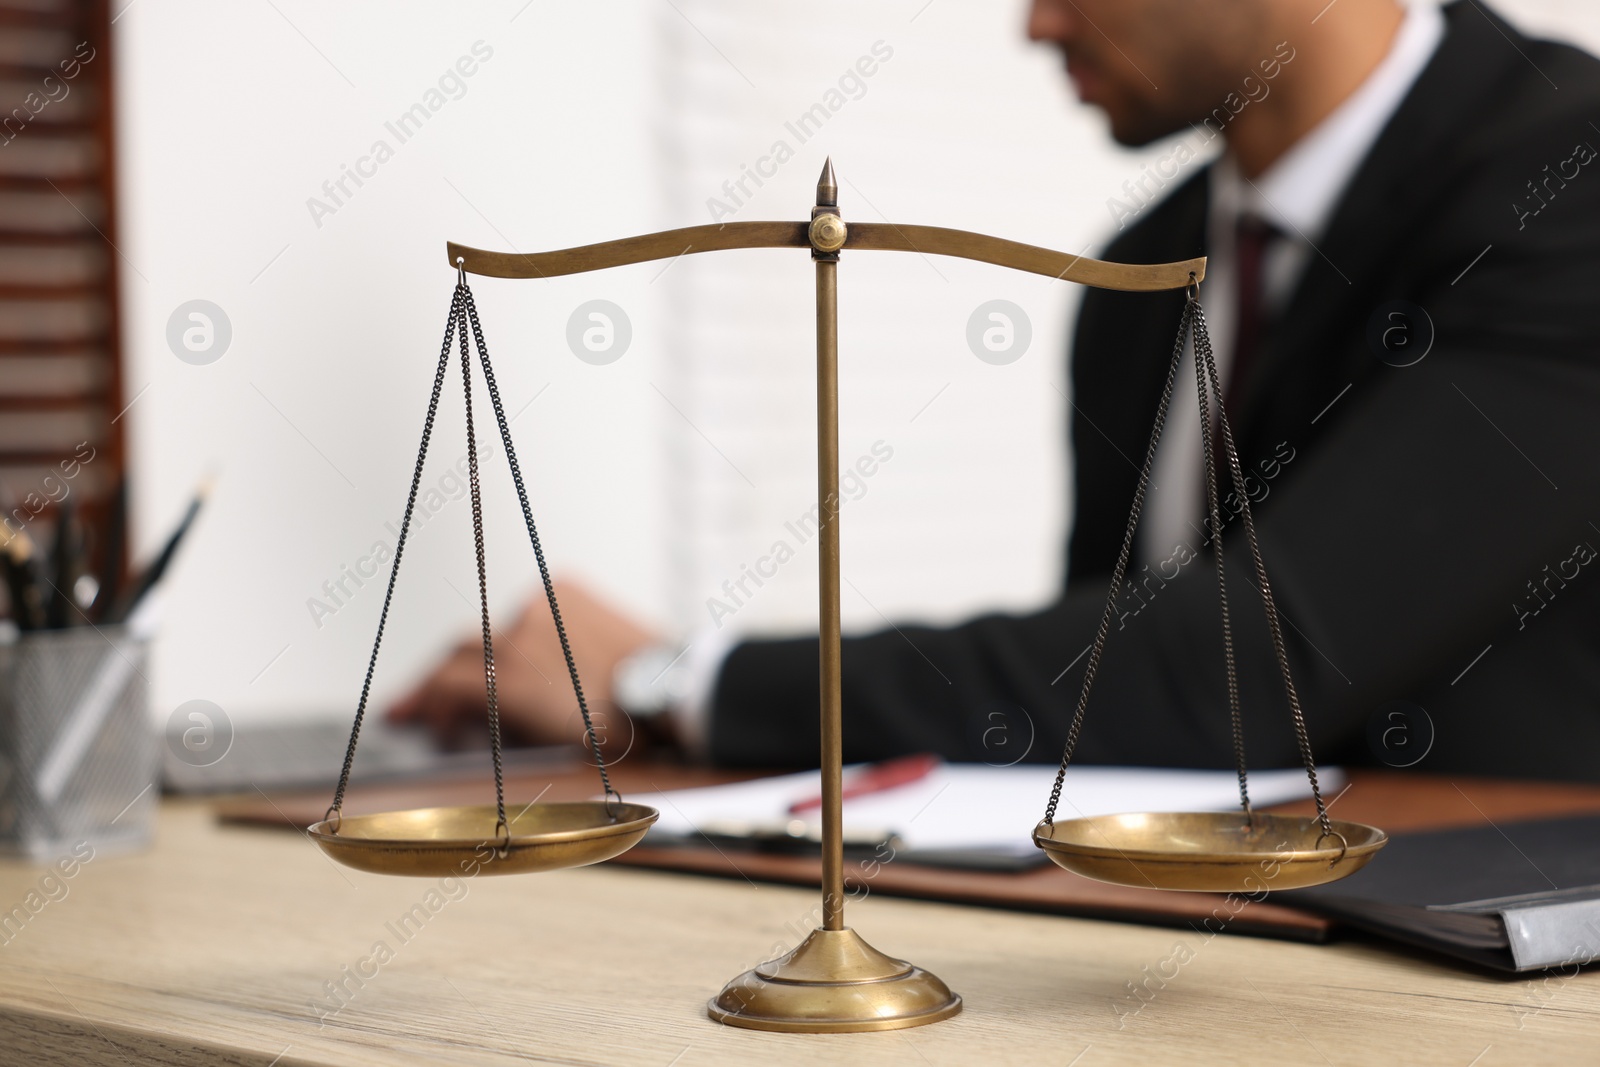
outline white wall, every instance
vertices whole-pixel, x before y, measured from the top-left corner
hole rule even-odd
[[[124,260],[137,549],[151,551],[207,471],[217,488],[170,581],[152,712],[204,697],[239,717],[318,711],[346,715],[357,693],[382,595],[380,575],[317,626],[306,602],[387,534],[403,503],[451,286],[444,241],[530,252],[710,220],[708,201],[783,138],[796,152],[732,217],[804,218],[824,154],[834,155],[846,219],[941,223],[1081,252],[1112,230],[1105,201],[1161,147],[1136,155],[1109,146],[1098,118],[1072,104],[1055,54],[1022,39],[1023,3],[822,2],[751,8],[722,0],[494,3],[219,4],[141,0],[117,20]],[[666,629],[704,625],[709,597],[771,546],[814,499],[810,264],[803,252],[728,253],[558,280],[474,282],[505,397],[515,432],[551,561]],[[846,622],[858,626],[1040,603],[1058,583],[1066,514],[1063,345],[1075,294],[1064,284],[965,263],[861,253],[841,268],[843,456],[852,460],[881,440],[894,450],[844,517]],[[377,692],[392,695],[474,619],[468,504],[457,499],[419,531],[408,553]],[[527,593],[534,572],[501,459],[487,464],[492,605],[502,616]],[[809,624],[814,617],[815,555],[811,546],[739,608],[733,624],[760,629]],[[564,345],[568,313],[592,297],[622,305],[634,325],[632,348],[608,367],[582,363]],[[980,363],[964,341],[967,316],[994,297],[1023,306],[1034,327],[1030,351],[1008,367]],[[206,367],[177,360],[164,340],[168,315],[195,297],[221,305],[233,324],[231,349]],[[878,42],[893,52],[817,136],[802,144],[785,129]],[[493,54],[406,144],[384,130],[479,41]],[[1499,6],[1528,24],[1600,44],[1600,11],[1574,0],[1509,0]],[[383,138],[394,154],[332,214],[315,220],[306,203]],[[450,377],[426,485],[463,454],[458,376]]]

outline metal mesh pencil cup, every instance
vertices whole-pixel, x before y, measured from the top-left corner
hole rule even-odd
[[[23,633],[0,641],[0,852],[46,862],[86,841],[99,852],[135,848],[149,841],[157,802],[158,742],[147,716],[146,666],[148,643],[122,627],[82,628]]]

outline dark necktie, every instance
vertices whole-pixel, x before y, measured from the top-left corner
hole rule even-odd
[[[1266,253],[1280,233],[1272,224],[1255,215],[1243,214],[1237,219],[1235,234],[1236,297],[1235,338],[1231,363],[1224,384],[1223,401],[1238,444],[1240,404],[1261,343],[1267,319],[1264,268]],[[1214,414],[1213,444],[1222,484],[1228,483],[1227,466],[1219,423]]]

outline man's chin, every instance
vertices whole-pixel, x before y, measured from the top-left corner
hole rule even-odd
[[[1158,116],[1110,107],[1100,106],[1109,123],[1109,131],[1115,143],[1128,148],[1140,148],[1173,135],[1187,128],[1187,123],[1164,116]]]

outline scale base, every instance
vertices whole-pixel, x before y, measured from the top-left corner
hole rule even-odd
[[[708,1014],[716,1022],[749,1029],[780,1032],[831,1033],[878,1031],[907,1028],[944,1020],[959,1013],[963,1002],[939,978],[917,967],[879,952],[851,929],[832,931],[817,928],[793,951],[734,978],[708,1005]]]

